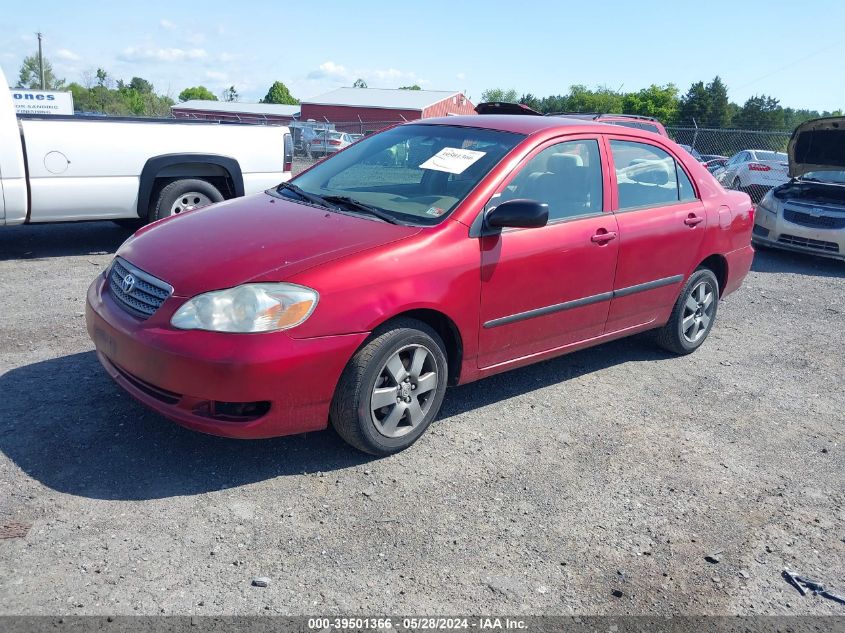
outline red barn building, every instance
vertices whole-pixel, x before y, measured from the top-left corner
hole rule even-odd
[[[353,88],[340,88],[301,102],[301,120],[329,121],[335,123],[391,123],[450,115],[475,114],[474,105],[461,92],[453,91]]]

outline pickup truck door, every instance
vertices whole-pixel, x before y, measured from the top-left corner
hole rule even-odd
[[[548,203],[550,208],[549,224],[541,228],[509,229],[480,238],[481,280],[480,332],[478,366],[485,368],[551,350],[601,335],[609,308],[618,248],[616,217],[605,210],[607,166],[597,136],[579,136],[542,145],[526,158],[488,203],[486,210],[509,199],[526,198]]]

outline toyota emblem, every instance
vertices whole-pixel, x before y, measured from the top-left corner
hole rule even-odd
[[[135,286],[136,281],[135,277],[131,274],[127,274],[121,281],[121,287],[123,291],[127,294],[131,293]]]

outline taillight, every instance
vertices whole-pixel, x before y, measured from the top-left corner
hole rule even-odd
[[[293,153],[293,142],[291,134],[285,134],[283,138],[283,147],[284,151],[283,162],[283,171],[288,172],[292,171]]]
[[[770,166],[758,163],[748,163],[748,169],[752,171],[757,171],[766,172],[771,170]]]
[[[341,144],[341,141],[337,140],[330,140],[328,143],[329,145],[338,146]]]

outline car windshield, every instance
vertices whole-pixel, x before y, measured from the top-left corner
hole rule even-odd
[[[788,157],[786,153],[767,151],[756,151],[755,154],[757,160],[766,161],[787,161]]]
[[[398,126],[384,132],[366,137],[338,154],[320,163],[291,181],[302,192],[325,199],[342,197],[383,211],[400,222],[427,225],[438,224],[457,206],[492,168],[523,139],[524,135],[494,130],[441,125],[410,124]],[[303,199],[294,189],[281,187],[275,191],[280,196]],[[358,212],[351,204],[342,211]]]

